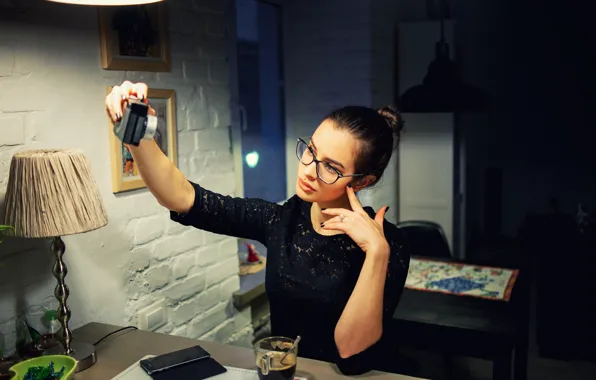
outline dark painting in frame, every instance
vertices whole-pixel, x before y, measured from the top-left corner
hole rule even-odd
[[[170,56],[168,38],[167,9],[165,3],[153,3],[151,4],[116,7],[99,7],[99,27],[102,67],[107,70],[143,71],[156,72],[170,72]]]

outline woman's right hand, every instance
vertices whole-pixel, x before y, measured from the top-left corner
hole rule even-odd
[[[133,83],[129,81],[125,81],[119,86],[114,86],[111,92],[106,96],[105,101],[106,109],[113,122],[119,121],[122,117],[122,111],[123,105],[127,102],[129,97],[133,96],[142,101],[147,101],[148,86],[144,83]],[[154,110],[150,108],[149,113],[153,115],[156,114]]]

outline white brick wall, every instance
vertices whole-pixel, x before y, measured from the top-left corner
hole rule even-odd
[[[159,331],[190,337],[243,342],[251,332],[249,319],[236,315],[230,304],[231,293],[239,288],[236,240],[184,227],[169,220],[169,215],[145,189],[118,195],[111,194],[109,135],[103,103],[106,86],[118,84],[124,80],[146,81],[150,87],[175,89],[177,94],[180,168],[190,179],[199,181],[212,190],[232,194],[234,190],[234,172],[228,131],[230,119],[226,31],[231,1],[197,0],[168,1],[171,31],[172,71],[167,73],[123,72],[101,70],[96,8],[50,3],[42,3],[22,14],[6,10],[6,0],[0,0],[0,12],[19,21],[0,23],[0,193],[5,191],[10,157],[18,150],[51,147],[81,148],[86,152],[109,214],[109,225],[94,232],[64,238],[67,248],[65,257],[69,270],[66,280],[71,290],[69,304],[73,312],[71,328],[93,321],[120,324],[137,324],[137,310],[160,300],[166,300],[168,321]],[[56,281],[51,274],[52,259],[47,242],[9,239],[0,246],[0,321],[13,316],[26,304],[35,304],[52,293]],[[50,11],[56,14],[55,18],[42,17]]]
[[[371,105],[371,66],[370,5],[365,1],[313,0],[287,1],[284,6],[284,63],[287,137],[287,165],[288,197],[295,193],[297,162],[294,158],[296,137],[309,137],[318,126],[324,116],[335,108],[347,105]]]
[[[375,107],[394,102],[393,88],[394,84],[393,65],[395,5],[388,0],[354,1],[326,0],[285,1],[284,12],[284,48],[286,86],[287,162],[288,197],[294,194],[297,163],[295,159],[295,138],[311,136],[325,114],[336,108],[348,105],[359,105]],[[395,221],[397,213],[397,162],[393,158],[382,181],[373,188],[359,194],[360,201],[377,209],[385,205],[391,206],[386,219]]]
[[[371,0],[371,17],[373,21],[371,25],[372,41],[371,75],[372,95],[372,103],[375,107],[396,102],[397,96],[395,92],[397,76],[396,63],[396,41],[395,30],[396,8],[402,3],[391,0]],[[398,197],[398,150],[395,150],[382,179],[371,192],[371,206],[377,210],[385,205],[391,207],[386,214],[386,219],[393,223],[397,222],[399,208]]]

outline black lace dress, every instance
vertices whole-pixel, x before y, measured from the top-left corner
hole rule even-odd
[[[365,253],[346,235],[324,236],[314,231],[310,217],[311,203],[305,202],[295,195],[282,205],[258,199],[235,198],[214,193],[191,182],[195,189],[195,203],[187,214],[181,215],[171,212],[171,219],[180,223],[215,233],[259,241],[267,247],[266,290],[270,305],[271,324],[272,334],[290,337],[302,336],[299,348],[299,356],[335,363],[344,374],[359,374],[378,367],[378,361],[386,355],[380,349],[382,341],[361,353],[346,359],[340,358],[334,339],[334,330],[337,323],[356,283],[365,258]],[[391,249],[384,295],[384,326],[389,321],[400,299],[407,274],[410,256],[403,233],[393,224],[385,221],[384,230]],[[373,209],[366,207],[366,211],[374,218]]]

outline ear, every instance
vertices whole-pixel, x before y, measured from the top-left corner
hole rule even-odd
[[[366,176],[361,178],[355,179],[351,182],[351,186],[352,186],[355,192],[362,190],[370,185],[375,182],[376,178],[376,176],[372,175],[368,175]]]

